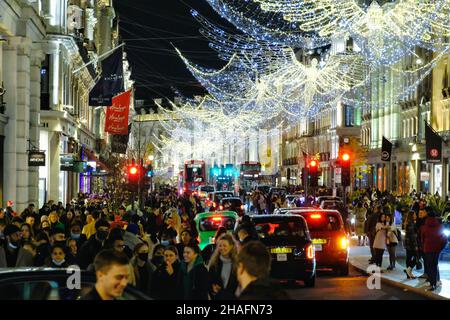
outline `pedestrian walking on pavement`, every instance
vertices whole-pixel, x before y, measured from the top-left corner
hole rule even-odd
[[[426,219],[428,218],[428,214],[424,207],[423,201],[419,201],[419,209],[418,218],[416,222],[417,236],[418,250],[417,261],[419,267],[420,265],[420,259],[424,260],[423,266],[424,272],[423,274],[419,276],[419,278],[424,279],[428,279],[427,266],[425,262],[425,257],[423,249],[423,242],[421,238],[421,230],[425,224]]]
[[[364,245],[365,241],[364,227],[365,223],[367,210],[363,206],[362,202],[358,202],[358,203],[354,211],[355,217],[355,232],[358,237],[358,246],[360,246]]]
[[[382,263],[384,251],[386,249],[387,235],[387,229],[389,229],[389,227],[386,223],[386,214],[382,213],[379,216],[379,217],[378,221],[376,225],[376,231],[373,248],[374,246],[375,259],[375,263],[378,267],[382,268]]]
[[[404,226],[405,232],[404,247],[406,251],[406,269],[403,271],[406,273],[407,279],[415,279],[416,277],[412,271],[416,266],[417,262],[417,253],[418,249],[417,240],[417,232],[416,225],[417,215],[414,210],[410,210],[407,215],[405,221]]]
[[[286,292],[276,283],[270,280],[271,257],[265,245],[259,241],[251,241],[244,245],[240,250],[237,257],[237,277],[239,284],[239,300],[289,300],[290,298]]]
[[[376,226],[378,222],[381,211],[381,207],[377,205],[376,205],[373,211],[367,220],[367,235],[369,240],[369,244],[371,253],[371,258],[368,263],[375,263],[375,255],[374,244],[376,233]]]
[[[157,268],[149,261],[149,246],[144,243],[138,243],[134,249],[134,255],[131,261],[131,265],[133,266],[134,274],[136,281],[136,288],[137,288],[144,293],[149,296],[151,295],[151,284],[153,273]]]
[[[429,216],[426,220],[424,225],[421,229],[421,233],[420,234],[422,242],[428,279],[430,286],[429,291],[433,291],[436,289],[439,278],[439,270],[438,266],[439,256],[441,252],[447,244],[448,239],[446,235],[443,233],[444,229],[442,225],[434,215],[435,214],[429,214]]]
[[[396,248],[400,238],[399,233],[400,232],[397,228],[393,222],[393,218],[392,215],[386,215],[386,225],[389,227],[385,230],[387,230],[386,241],[386,245],[389,255],[389,262],[390,262],[389,266],[386,270],[393,270],[395,269],[396,259]]]

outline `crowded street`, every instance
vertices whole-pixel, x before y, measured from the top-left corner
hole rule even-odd
[[[172,301],[166,315],[210,317],[214,314],[271,316],[279,313],[278,303],[318,300],[450,300],[450,0],[425,1],[411,0],[245,0],[72,0],[0,0],[0,300],[35,300],[92,301],[107,300]]]

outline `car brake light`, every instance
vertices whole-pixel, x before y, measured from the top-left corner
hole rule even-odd
[[[242,209],[240,210],[242,210],[246,209],[245,208],[244,204],[243,206],[242,204],[240,208]]]
[[[307,257],[308,259],[312,259],[314,258],[314,254],[313,247],[312,245],[308,245],[307,248]]]
[[[215,221],[222,221],[222,217],[213,217],[212,220]]]
[[[219,208],[219,210],[223,211],[222,210],[224,209],[222,205],[220,205]]]
[[[340,245],[341,249],[346,249],[348,248],[348,244],[349,242],[347,238],[345,237],[344,237],[340,239]]]
[[[320,214],[311,214],[310,217],[312,219],[318,219],[322,218],[322,215]]]
[[[214,201],[213,206],[213,208],[216,208],[217,205]]]

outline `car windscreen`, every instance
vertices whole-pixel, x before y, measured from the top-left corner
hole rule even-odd
[[[282,218],[260,219],[254,219],[255,227],[260,239],[287,238],[307,238],[307,230],[303,220],[293,217],[291,218]]]
[[[200,190],[203,192],[214,192],[214,187],[210,186],[202,186],[201,188],[200,186]]]
[[[337,231],[341,229],[341,223],[336,213],[303,213],[302,215],[304,216],[307,222],[309,231],[311,232],[324,231]]]
[[[218,193],[216,194],[215,195],[215,199],[218,203],[219,202],[224,198],[233,197],[233,194],[231,193]]]
[[[204,232],[211,231],[216,231],[219,227],[223,226],[228,230],[233,230],[234,228],[235,223],[235,219],[234,217],[226,216],[215,216],[211,217],[208,217],[201,219],[199,223],[199,227],[200,231]]]
[[[223,199],[222,200],[222,204],[224,207],[224,208],[228,206],[231,207],[235,207],[240,206],[242,205],[242,201],[239,199],[229,199],[225,198]]]

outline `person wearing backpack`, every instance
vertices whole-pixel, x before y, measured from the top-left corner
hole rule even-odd
[[[387,231],[386,240],[386,245],[389,255],[389,260],[390,264],[387,270],[393,270],[395,269],[396,259],[396,247],[399,242],[400,242],[399,235],[399,231],[393,222],[392,215],[386,215],[386,224],[388,227],[386,231]]]

